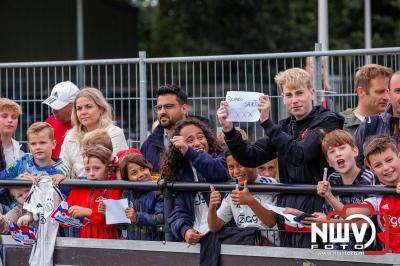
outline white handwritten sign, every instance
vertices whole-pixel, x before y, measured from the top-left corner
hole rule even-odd
[[[130,219],[127,218],[125,214],[125,209],[128,208],[128,202],[126,198],[118,200],[107,199],[109,200],[104,200],[103,202],[106,208],[105,214],[106,220],[106,224],[111,224],[126,223],[130,224],[131,223]]]
[[[255,122],[259,120],[260,114],[257,107],[258,105],[258,100],[260,96],[265,94],[256,92],[232,91],[228,91],[226,96],[226,100],[228,104],[228,110],[229,114],[227,119],[228,121],[243,122]]]

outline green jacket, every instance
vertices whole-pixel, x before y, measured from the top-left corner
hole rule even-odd
[[[340,113],[345,119],[343,129],[344,130],[354,135],[355,132],[357,128],[358,128],[362,121],[360,120],[355,116],[354,111],[355,108],[349,108],[344,111]]]

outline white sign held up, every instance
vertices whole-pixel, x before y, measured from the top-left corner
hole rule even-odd
[[[258,100],[260,96],[265,95],[262,93],[255,92],[235,91],[228,91],[226,95],[226,100],[228,104],[228,110],[229,114],[227,118],[228,121],[237,122],[255,122],[259,120],[260,114],[258,110]]]
[[[126,198],[118,200],[108,199],[103,201],[104,204],[106,208],[105,214],[106,220],[106,224],[112,224],[125,223],[129,224],[131,223],[130,219],[127,218],[125,214],[125,209],[128,208],[128,202]]]

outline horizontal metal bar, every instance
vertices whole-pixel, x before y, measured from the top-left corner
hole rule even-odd
[[[68,179],[61,182],[59,186],[62,187],[81,187],[104,188],[117,188],[132,189],[138,191],[149,191],[161,189],[162,185],[155,182],[142,181],[132,182],[120,180],[108,181],[93,181],[78,179]],[[286,184],[278,183],[280,184],[252,184],[248,185],[250,191],[255,192],[265,192],[307,194],[316,194],[316,185]],[[333,186],[331,191],[335,194],[342,194],[349,195],[357,193],[358,194],[374,194],[397,195],[394,187],[376,186]],[[197,192],[195,191],[209,192],[211,183],[172,182],[167,184],[166,187],[172,191],[183,192]],[[0,187],[22,187],[31,186],[32,182],[28,180],[12,179],[0,179]],[[221,191],[233,191],[236,187],[234,183],[213,183],[215,189]]]
[[[227,55],[205,56],[174,57],[150,58],[146,58],[143,62],[147,63],[189,62],[214,61],[223,61],[242,60],[265,59],[288,58],[296,58],[312,56],[334,56],[357,55],[378,55],[385,54],[400,53],[400,47],[391,47],[389,48],[358,49],[348,50],[315,51],[299,52],[277,53],[249,54],[239,55]]]
[[[120,59],[107,59],[85,60],[79,60],[57,61],[51,61],[31,62],[27,62],[5,63],[0,63],[0,68],[9,68],[32,67],[42,67],[63,66],[67,66],[90,65],[95,65],[118,64],[136,64],[139,62],[139,58],[124,58]]]
[[[141,98],[137,97],[106,97],[106,99],[110,101],[117,100],[138,100]],[[14,101],[18,103],[22,103],[29,102],[29,103],[34,102],[42,102],[47,98],[42,98],[44,99],[15,99]]]
[[[400,47],[391,47],[387,48],[358,49],[348,50],[315,51],[279,53],[248,54],[240,55],[227,55],[205,56],[174,57],[149,58],[143,59],[144,63],[157,63],[180,62],[190,62],[213,61],[245,60],[260,59],[292,58],[306,57],[311,56],[334,56],[357,55],[380,55],[385,54],[400,53]],[[51,61],[33,62],[5,63],[0,63],[0,68],[36,67],[61,66],[88,65],[120,64],[134,64],[139,63],[139,58],[126,58],[124,59],[110,59],[88,60]]]
[[[159,189],[159,185],[155,182],[146,182],[140,181],[136,182],[132,182],[120,180],[108,181],[92,181],[84,179],[68,179],[62,181],[59,185],[59,187],[64,188],[66,187],[71,188],[71,187],[76,188],[88,187],[95,188],[120,188],[133,189],[136,191],[151,191]],[[0,187],[21,187],[32,186],[32,182],[30,180],[10,179],[0,179]]]
[[[249,190],[253,192],[273,192],[280,193],[313,194],[317,194],[316,185],[285,184],[279,183],[281,184],[252,184],[248,185]],[[355,193],[360,194],[370,194],[373,190],[373,194],[397,195],[395,188],[382,186],[342,186],[336,187],[332,186],[332,193],[337,194],[341,194],[350,195]],[[168,183],[168,188],[174,191],[194,192],[197,191],[210,191],[210,183],[194,183],[178,182]],[[231,191],[235,189],[235,184],[214,184],[215,190],[226,191]]]

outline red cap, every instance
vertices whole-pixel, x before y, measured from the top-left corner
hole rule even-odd
[[[122,150],[117,153],[117,155],[116,159],[114,163],[114,165],[118,167],[122,161],[124,156],[131,153],[134,154],[142,155],[139,150],[134,148],[129,148],[131,149]]]

